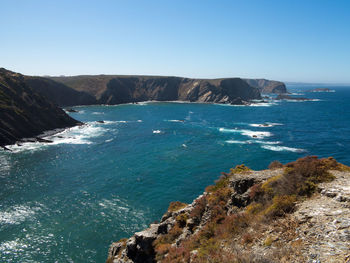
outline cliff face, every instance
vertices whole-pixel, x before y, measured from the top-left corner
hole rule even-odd
[[[285,85],[283,82],[270,80],[262,79],[245,79],[245,80],[249,85],[253,87],[258,88],[261,93],[276,93],[280,94],[284,93],[288,93]]]
[[[208,102],[221,103],[242,104],[246,101],[257,99],[261,99],[260,93],[258,89],[250,86],[240,78],[218,79],[192,79],[176,77],[129,76],[112,76],[100,75],[98,76],[53,77],[52,80],[60,82],[65,85],[78,91],[84,91],[94,96],[99,104],[116,104],[145,101],[149,100],[166,101],[175,101],[177,100],[195,102]]]
[[[44,131],[60,128],[71,127],[80,123],[68,116],[64,111],[48,100],[31,89],[26,83],[26,79],[23,75],[0,68],[0,146],[11,144],[23,138],[33,137],[38,135]]]
[[[86,92],[80,92],[68,87],[61,83],[52,80],[47,78],[39,77],[35,77],[25,76],[24,80],[27,86],[31,88],[41,95],[58,105],[61,106],[89,105],[97,103],[95,97],[91,95]]]
[[[146,230],[136,233],[130,238],[112,244],[108,253],[107,263],[188,262],[198,263],[211,262],[331,262],[347,262],[350,225],[349,215],[350,195],[349,185],[350,168],[336,162],[333,158],[321,159],[314,157],[306,157],[285,165],[275,162],[270,165],[271,170],[253,171],[243,165],[237,167],[228,173],[224,173],[215,185],[207,187],[205,192],[189,205],[178,202],[171,203],[168,210],[158,223],[152,224]]]

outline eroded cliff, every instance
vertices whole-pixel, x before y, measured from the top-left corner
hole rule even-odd
[[[245,79],[245,80],[249,85],[253,87],[258,88],[261,93],[274,93],[281,94],[288,93],[288,92],[284,83],[279,81],[270,80],[264,79]]]
[[[246,82],[239,78],[215,79],[194,79],[175,77],[137,76],[115,76],[99,75],[97,76],[52,77],[52,80],[57,81],[71,88],[81,92],[86,92],[94,96],[99,104],[115,104],[146,101],[150,100],[165,101],[179,101],[224,103],[233,104],[243,104],[251,100],[257,99],[261,99],[259,89],[249,86]]]

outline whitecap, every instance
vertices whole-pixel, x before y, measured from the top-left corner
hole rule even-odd
[[[112,139],[114,138],[105,140],[105,142],[110,142],[114,140]]]
[[[167,120],[165,121],[172,122],[184,122],[184,120],[177,120],[173,119],[175,120]]]
[[[265,144],[270,145],[281,144],[281,142],[279,141],[268,141],[254,140],[253,142],[260,144]]]
[[[267,127],[280,126],[284,124],[279,123],[275,123],[267,122],[265,123],[259,123],[261,124],[257,123],[249,124],[249,126],[254,127],[260,127],[262,128]]]
[[[272,133],[265,131],[256,131],[235,129],[221,128],[219,128],[220,133],[221,132],[230,133],[239,133],[241,134],[252,138],[261,139],[265,137],[269,137],[272,136]]]
[[[275,102],[262,102],[258,103],[253,103],[249,105],[246,106],[259,107],[268,107],[277,105],[277,103]]]
[[[92,114],[97,115],[101,115],[105,113],[103,112],[92,112]]]
[[[53,135],[44,137],[44,139],[52,141],[51,143],[39,142],[26,142],[18,144],[5,146],[15,153],[25,151],[34,151],[48,147],[52,145],[67,144],[92,144],[91,138],[94,138],[100,136],[109,130],[98,125],[97,127],[95,122],[89,123],[83,125],[65,129],[64,131],[57,133]]]
[[[287,151],[299,153],[307,151],[303,149],[289,147],[283,146],[276,146],[266,145],[262,145],[261,147],[268,150],[275,151]]]
[[[137,122],[144,122],[141,120],[137,120]]]
[[[269,141],[253,140],[248,140],[244,141],[236,140],[227,140],[224,142],[231,144],[254,144],[254,143],[258,144],[262,144],[271,145],[279,144],[282,142],[278,141]]]
[[[162,132],[159,130],[153,130],[153,133],[156,134],[160,134]]]
[[[231,144],[245,144],[249,143],[249,141],[245,141],[233,140],[227,140],[224,142]]]

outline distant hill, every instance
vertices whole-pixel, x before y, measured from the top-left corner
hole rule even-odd
[[[288,93],[286,87],[286,86],[283,82],[271,80],[261,79],[244,79],[249,85],[253,87],[258,88],[261,93],[275,93],[279,94],[284,93]]]
[[[97,102],[94,96],[86,92],[82,91],[77,91],[59,82],[54,81],[48,78],[39,77],[25,76],[24,79],[25,83],[30,87],[56,104],[62,106],[87,105],[96,104]]]
[[[26,77],[18,73],[15,73],[2,68],[0,68],[0,146],[12,144],[23,138],[34,137],[39,135],[44,131],[75,126],[80,123],[69,116],[60,108],[43,96],[34,91],[30,86],[26,84]]]
[[[177,77],[157,76],[128,76],[106,75],[98,75],[95,76],[50,77],[53,80],[59,82],[77,91],[86,92],[94,96],[99,104],[116,104],[145,101],[149,100],[166,101],[175,101],[177,100],[195,102],[210,102],[219,103],[242,104],[250,100],[261,98],[258,88],[252,87],[240,78],[212,79],[193,79]]]

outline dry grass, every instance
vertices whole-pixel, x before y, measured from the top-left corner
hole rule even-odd
[[[284,172],[269,179],[265,183],[253,185],[249,191],[250,204],[244,209],[237,209],[235,213],[230,214],[227,205],[233,191],[229,186],[230,178],[236,174],[251,172],[249,168],[241,165],[231,170],[229,174],[224,173],[215,185],[207,187],[206,192],[209,193],[197,200],[194,208],[189,215],[198,225],[206,214],[206,224],[187,239],[182,241],[179,246],[169,246],[181,233],[182,229],[186,224],[187,216],[181,215],[176,218],[176,224],[170,232],[155,241],[156,253],[157,260],[164,262],[216,262],[220,263],[231,262],[289,262],[301,257],[300,249],[302,245],[301,241],[295,240],[297,223],[292,221],[288,216],[294,209],[296,202],[312,195],[317,189],[319,183],[332,180],[333,176],[327,171],[331,169],[344,170],[349,168],[338,163],[333,158],[321,159],[313,156],[299,159],[284,166]],[[270,252],[264,257],[254,253],[254,246],[260,245],[268,247]],[[273,162],[272,168],[280,168],[281,164],[277,162]],[[172,210],[182,206],[177,204],[170,206]],[[243,247],[248,251],[240,252]],[[286,243],[291,244],[286,247]]]

